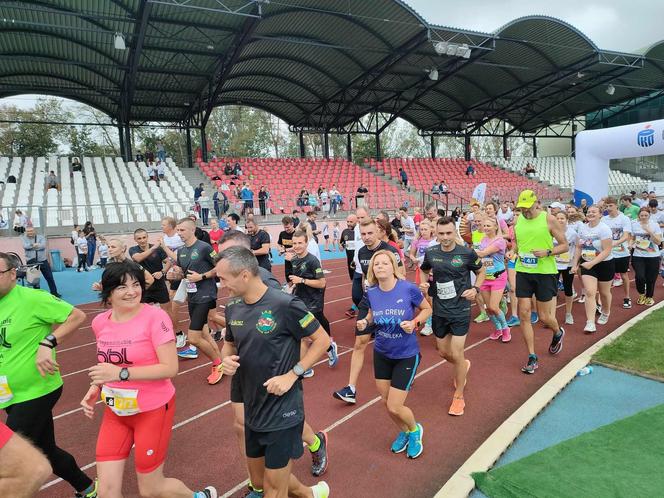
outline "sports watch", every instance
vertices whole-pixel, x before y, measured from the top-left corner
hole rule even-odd
[[[305,372],[305,370],[301,364],[300,363],[296,363],[292,370],[294,374],[298,377],[302,377]]]
[[[120,370],[119,377],[120,381],[125,381],[129,380],[129,376],[130,376],[128,369],[128,368],[125,367]]]
[[[480,288],[476,286],[472,286],[473,290],[474,288],[479,295],[480,292]]]
[[[53,348],[57,346],[57,341],[56,337],[52,334],[50,334],[43,338],[53,344]]]

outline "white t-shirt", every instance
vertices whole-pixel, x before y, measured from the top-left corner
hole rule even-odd
[[[322,235],[325,236],[329,236],[329,227],[327,223],[324,223],[322,229]]]
[[[575,227],[568,225],[566,230],[565,235],[569,248],[567,252],[556,255],[555,256],[556,265],[558,270],[563,270],[569,268],[573,263],[576,250],[576,246],[579,237]],[[554,237],[553,242],[554,248],[558,245],[557,241]]]
[[[98,247],[99,254],[100,258],[108,258],[109,254],[108,247],[106,244],[100,244]]]
[[[76,245],[78,248],[80,253],[85,254],[87,254],[88,250],[88,246],[87,239],[86,239],[82,237],[78,237],[76,241]]]
[[[632,220],[632,233],[635,238],[633,257],[658,257],[660,253],[658,246],[651,240],[651,236],[647,233],[638,220]],[[654,233],[661,236],[662,231],[658,224],[651,218],[648,223],[649,229]]]
[[[631,234],[631,220],[625,215],[619,212],[618,215],[614,217],[608,215],[603,217],[601,221],[611,229],[613,242],[619,240],[625,232]],[[627,240],[620,245],[613,247],[612,253],[614,258],[622,258],[630,256],[629,255]]]
[[[178,234],[174,234],[173,236],[164,235],[163,239],[165,244],[170,250],[175,251],[184,246],[184,242]]]
[[[158,175],[164,175],[165,177],[165,170],[166,172],[165,165],[163,162],[160,162],[157,167],[157,171]]]
[[[414,221],[412,217],[409,216],[405,218],[401,218],[402,228],[404,235],[404,239],[412,241],[415,237],[415,231],[416,229]],[[406,230],[411,230],[410,235]]]
[[[76,243],[78,238],[78,232],[75,230],[73,230],[70,235],[71,239],[74,243]]]
[[[579,241],[581,253],[581,259],[584,261],[592,261],[598,254],[602,252],[602,241],[607,240],[613,241],[611,229],[605,224],[600,222],[594,228],[587,224],[583,225],[579,231]],[[605,260],[606,261],[613,259],[613,254],[609,253]]]
[[[360,231],[360,225],[359,223],[354,227],[355,239],[355,245],[354,243],[355,250],[354,257],[353,261],[355,265],[355,273],[361,275],[362,275],[362,271],[361,266],[359,260],[359,256],[358,254],[360,249],[365,245],[361,238]]]
[[[510,223],[514,216],[512,211],[509,207],[507,212],[503,212],[502,209],[498,211],[497,215],[497,219],[502,220],[507,223]]]
[[[307,251],[313,255],[322,263],[322,261],[319,247],[315,240],[315,239],[312,238],[308,240]]]

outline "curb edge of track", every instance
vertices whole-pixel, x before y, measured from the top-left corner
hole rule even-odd
[[[603,347],[614,341],[634,325],[653,312],[664,307],[664,300],[636,315],[605,337],[597,342],[573,359],[539,389],[490,435],[464,463],[432,498],[466,498],[475,488],[475,483],[471,476],[472,472],[485,472],[492,468],[505,451],[509,448],[521,433],[554,398],[575,378],[577,371],[589,363],[593,355]]]

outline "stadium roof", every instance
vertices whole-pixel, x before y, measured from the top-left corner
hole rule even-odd
[[[403,2],[394,0],[97,0],[19,0],[0,3],[0,97],[29,93],[63,96],[97,107],[121,123],[152,121],[201,124],[215,105],[242,104],[267,110],[297,129],[346,131],[365,114],[377,111],[406,119],[424,132],[470,130],[493,118],[504,119],[523,132],[664,89],[664,42],[653,46],[644,54],[626,54],[602,50],[575,28],[559,20],[540,16],[520,18],[489,34],[431,25]],[[115,48],[122,41],[127,49]],[[614,93],[606,93],[610,83]]]

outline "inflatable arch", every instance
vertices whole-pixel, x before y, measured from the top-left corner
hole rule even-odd
[[[647,122],[596,130],[583,130],[575,138],[576,162],[574,201],[578,206],[584,197],[589,205],[608,195],[609,161],[615,159],[659,155],[664,154],[664,120]]]

